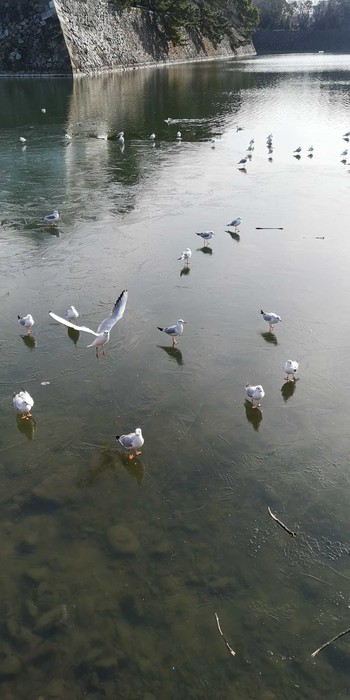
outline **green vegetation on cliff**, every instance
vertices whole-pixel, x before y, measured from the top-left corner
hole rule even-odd
[[[150,11],[154,17],[160,32],[164,34],[165,39],[176,44],[181,44],[181,29],[198,32],[207,37],[216,45],[221,41],[224,35],[229,35],[234,46],[234,34],[232,30],[236,29],[244,38],[249,38],[259,22],[259,12],[251,0],[120,0],[121,5],[126,8],[140,7]]]

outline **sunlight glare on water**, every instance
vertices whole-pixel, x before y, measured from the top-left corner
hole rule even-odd
[[[0,676],[3,700],[94,698],[260,700],[347,698],[349,642],[346,636],[311,660],[311,651],[347,627],[350,568],[348,395],[350,251],[348,220],[350,177],[343,136],[349,129],[349,56],[299,55],[185,65],[78,80],[1,80],[0,87],[1,229],[1,414],[0,529],[2,541],[0,651]],[[89,334],[75,335],[48,317],[50,309],[63,316],[71,303],[81,312],[78,322],[95,330],[126,287],[130,296],[124,317],[112,331],[105,358],[96,359]],[[142,426],[145,442],[140,458],[129,460],[114,438]],[[23,386],[34,397],[33,419],[16,419],[11,396]],[[262,412],[245,403],[245,383],[262,384],[265,391]],[[181,318],[187,322],[176,347],[158,329]],[[301,362],[296,384],[286,384],[282,367],[288,358]],[[31,312],[36,321],[30,338],[24,337],[16,318]],[[278,313],[283,320],[271,334],[259,310]],[[58,227],[47,227],[41,219],[56,207],[62,215]],[[291,539],[268,515],[267,506],[298,535]],[[236,657],[230,657],[216,626],[215,611]],[[244,172],[237,167],[253,137],[254,150]],[[229,235],[226,223],[242,216],[239,235]],[[193,254],[188,269],[177,259],[188,246]],[[206,230],[216,232],[207,247],[195,233]],[[268,161],[266,137],[273,133],[273,157]],[[125,149],[112,137],[124,130]],[[300,145],[301,159],[292,154]]]

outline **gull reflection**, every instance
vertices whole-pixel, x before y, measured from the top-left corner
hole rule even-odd
[[[171,360],[175,361],[179,366],[183,366],[183,359],[182,352],[180,351],[178,347],[172,346],[162,346],[158,345],[157,347],[162,349],[167,353]]]
[[[140,486],[144,479],[145,471],[145,467],[143,462],[137,457],[132,460],[128,459],[128,455],[123,454],[119,456],[126,471],[136,480],[138,485]]]
[[[197,251],[200,251],[206,254],[212,255],[213,253],[213,251],[211,247],[207,245],[205,245],[202,247],[197,249]]]
[[[36,347],[37,343],[35,337],[32,335],[20,335],[24,343],[28,348],[32,350]]]
[[[278,341],[276,336],[274,333],[267,331],[269,332],[261,332],[261,336],[266,342],[274,345],[278,345]]]
[[[76,345],[78,341],[80,336],[80,332],[75,329],[71,328],[68,327],[67,330],[68,337],[72,340],[75,345]]]
[[[285,402],[289,401],[287,400],[292,397],[295,391],[296,385],[296,381],[286,381],[281,388],[281,392],[284,400]]]
[[[226,232],[229,233],[232,239],[238,242],[240,241],[240,235],[238,233],[231,231],[227,229],[226,228]]]
[[[189,275],[190,273],[190,267],[187,265],[186,265],[181,269],[180,273],[180,277],[182,277],[184,275]]]
[[[34,435],[36,428],[36,422],[32,416],[23,421],[22,415],[16,414],[16,422],[18,430],[27,437],[28,440],[34,440]]]
[[[245,404],[246,415],[247,421],[252,424],[254,430],[258,431],[261,422],[263,418],[262,411],[258,408],[253,408],[252,403],[246,400],[244,406]]]

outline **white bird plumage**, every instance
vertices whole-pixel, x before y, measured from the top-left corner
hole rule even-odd
[[[251,401],[253,408],[257,408],[261,407],[261,401],[265,395],[264,389],[263,389],[262,385],[255,385],[257,386],[247,384],[245,387],[246,395],[248,400]]]
[[[188,263],[190,259],[192,256],[192,252],[190,248],[186,248],[182,253],[178,260],[184,261]]]
[[[233,227],[235,230],[235,232],[238,232],[238,228],[242,221],[243,220],[239,217],[237,217],[237,218],[233,220],[229,223],[226,225],[229,227]]]
[[[165,333],[171,337],[172,337],[172,343],[173,345],[177,344],[176,337],[182,334],[183,332],[183,324],[187,323],[183,319],[179,319],[176,324],[175,324],[171,326],[162,328],[163,327],[157,327],[160,331]]]
[[[204,241],[208,241],[211,240],[214,235],[215,235],[213,231],[209,230],[211,231],[196,232],[196,235],[200,236]]]
[[[116,136],[117,141],[122,145],[124,145],[125,141],[124,136],[124,131],[120,131]]]
[[[271,332],[273,329],[273,325],[277,324],[278,322],[282,322],[282,320],[280,316],[272,312],[264,312],[262,309],[260,312],[266,322],[269,323],[269,331]]]
[[[27,391],[22,388],[20,392],[14,393],[12,398],[13,404],[14,409],[20,414],[21,414],[23,419],[32,417],[30,412],[34,404],[34,400]]]
[[[32,315],[31,314],[27,314],[27,315],[22,317],[18,315],[18,322],[19,322],[21,326],[25,328],[27,332],[27,334],[31,333],[31,330],[34,324],[34,320]]]
[[[182,136],[181,131],[178,131],[176,135],[176,140],[181,140],[182,138]]]
[[[144,439],[142,435],[142,431],[141,428],[136,428],[134,432],[125,435],[117,436],[115,437],[119,442],[128,452],[128,458],[133,460],[134,455],[129,452],[135,449],[135,455],[140,455],[142,451],[137,448],[142,447],[144,443]]]
[[[154,141],[156,137],[155,133],[152,133],[149,137],[150,140],[153,141]]]
[[[86,332],[96,337],[95,340],[86,347],[96,347],[96,357],[98,357],[98,348],[102,345],[102,355],[105,355],[104,345],[109,342],[110,332],[115,324],[121,319],[124,313],[128,296],[127,290],[123,290],[116,302],[109,317],[103,320],[98,327],[97,332],[96,332],[85,326],[79,326],[65,319],[50,311],[49,314],[53,319],[66,326],[80,332]]]
[[[295,360],[287,360],[284,365],[283,367],[285,372],[287,376],[286,377],[287,381],[295,381],[295,376],[298,371],[299,367],[299,363]]]
[[[56,225],[60,218],[60,214],[58,210],[53,210],[52,214],[51,214],[44,216],[42,220],[49,224],[49,225],[54,226]]]
[[[26,143],[26,138],[22,137],[19,138],[19,139],[21,143]]]
[[[73,305],[68,308],[66,313],[66,317],[68,321],[72,321],[76,320],[79,316],[79,313]]]

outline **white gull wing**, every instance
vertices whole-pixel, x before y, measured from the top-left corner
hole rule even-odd
[[[95,332],[89,328],[84,326],[80,326],[73,323],[72,323],[66,319],[61,317],[53,312],[50,311],[49,314],[53,319],[66,326],[75,330],[89,333],[96,337],[100,334]]]
[[[102,333],[106,331],[110,331],[117,322],[121,319],[123,315],[125,310],[128,297],[128,293],[127,290],[123,290],[116,302],[113,308],[110,316],[102,321],[99,326],[97,330],[98,334]],[[72,326],[79,329],[81,329],[76,326]]]

